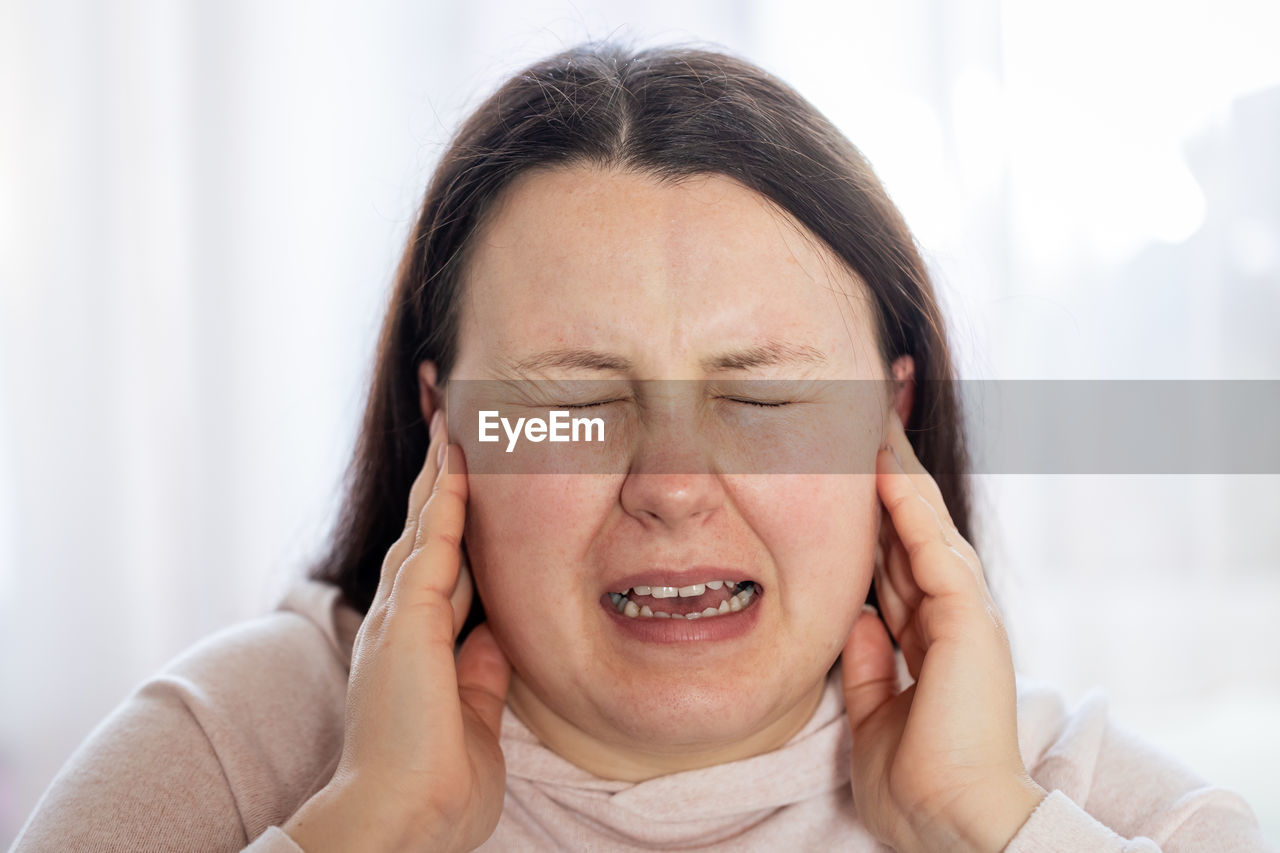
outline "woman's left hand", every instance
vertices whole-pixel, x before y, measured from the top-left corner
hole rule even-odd
[[[1006,632],[989,591],[976,551],[956,530],[937,485],[914,454],[896,413],[892,412],[889,441],[877,456],[877,489],[884,506],[880,543],[883,555],[874,580],[884,621],[870,607],[857,618],[843,653],[844,692],[853,737],[852,786],[857,813],[873,834],[899,851],[1002,850],[1047,793],[1028,776],[1019,752],[1015,680]],[[914,684],[899,692],[893,646],[888,631],[898,640]]]

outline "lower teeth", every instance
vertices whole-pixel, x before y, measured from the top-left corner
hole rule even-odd
[[[755,583],[748,583],[742,590],[724,601],[717,607],[708,607],[702,611],[685,614],[651,610],[649,605],[638,605],[626,595],[619,593],[609,593],[611,600],[618,611],[629,618],[654,618],[691,620],[717,616],[739,611],[749,604],[755,595],[757,589]]]

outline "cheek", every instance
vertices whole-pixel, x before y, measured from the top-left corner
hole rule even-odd
[[[738,505],[774,561],[780,583],[779,604],[800,619],[817,617],[849,623],[865,599],[870,586],[879,520],[879,503],[873,475],[821,475],[773,476],[749,479],[759,481],[737,495]]]
[[[515,627],[528,623],[548,623],[540,612],[556,605],[558,595],[587,581],[578,575],[585,565],[582,552],[616,500],[617,478],[600,475],[509,475],[491,474],[468,477],[469,498],[464,536],[476,586],[496,627],[499,619]]]

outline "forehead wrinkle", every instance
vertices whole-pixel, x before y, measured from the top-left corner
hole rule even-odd
[[[755,368],[792,365],[807,366],[820,366],[828,364],[827,356],[818,349],[809,345],[776,340],[768,340],[761,343],[705,357],[699,362],[703,372],[708,374],[735,371],[747,371]],[[503,370],[512,376],[530,378],[554,368],[628,374],[635,375],[635,364],[622,355],[583,347],[549,349],[517,361],[509,358],[503,359]]]
[[[634,371],[634,364],[628,359],[620,355],[586,348],[553,348],[518,361],[504,360],[506,369],[516,374],[527,375],[542,372],[552,368],[561,368],[571,370],[591,370],[605,372],[630,373]]]

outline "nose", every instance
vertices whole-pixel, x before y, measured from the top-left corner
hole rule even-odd
[[[624,510],[647,528],[675,530],[705,522],[725,502],[725,494],[720,477],[698,447],[673,448],[669,446],[664,450],[642,451],[635,456],[623,484],[620,499]]]

